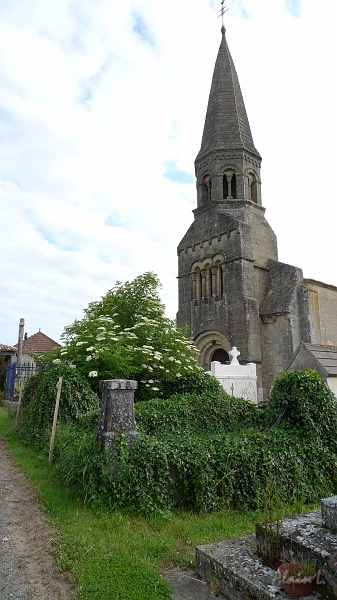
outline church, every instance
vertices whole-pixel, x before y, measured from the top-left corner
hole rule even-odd
[[[194,211],[194,220],[178,246],[178,305],[177,322],[179,326],[186,326],[199,351],[200,364],[209,372],[211,361],[228,362],[230,348],[236,346],[240,352],[240,364],[256,363],[258,379],[258,399],[268,399],[275,378],[286,369],[300,342],[325,346],[337,346],[337,287],[313,280],[304,279],[302,269],[278,261],[277,238],[265,217],[261,194],[261,156],[254,143],[238,78],[226,39],[226,28],[222,26],[222,37],[213,75],[200,150],[195,160],[195,169],[197,193],[197,207]]]

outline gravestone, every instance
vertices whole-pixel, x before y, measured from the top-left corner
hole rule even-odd
[[[117,444],[123,434],[124,434],[129,445],[137,443],[139,439],[139,434],[137,431],[134,416],[134,394],[137,387],[137,381],[121,379],[114,379],[100,381],[100,388],[102,399],[100,421],[97,434],[102,443],[102,449],[117,452]]]
[[[216,360],[211,363],[211,369],[208,373],[215,377],[219,382],[227,393],[231,396],[239,398],[243,398],[257,404],[257,383],[256,366],[253,362],[246,365],[240,365],[238,359],[240,352],[234,346],[229,353],[232,362],[228,365],[222,364]]]

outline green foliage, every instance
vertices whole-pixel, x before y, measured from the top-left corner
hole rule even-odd
[[[45,372],[43,376],[37,375],[30,378],[25,385],[22,401],[23,409],[20,430],[20,434],[23,440],[29,445],[41,448],[47,443],[53,421],[58,381],[61,376],[63,379],[58,418],[59,423],[73,423],[83,415],[99,409],[99,398],[92,390],[84,378],[75,370],[66,365],[57,365]]]
[[[285,411],[277,426],[266,428],[266,423],[274,424],[279,407],[275,404],[280,383],[276,380],[274,404],[264,410],[244,400],[232,398],[225,393],[181,394],[166,400],[153,400],[135,405],[136,420],[141,436],[139,444],[128,448],[122,435],[118,449],[118,459],[109,453],[100,453],[94,435],[85,444],[82,437],[88,435],[87,429],[63,428],[62,447],[58,450],[57,467],[59,476],[62,480],[79,486],[86,497],[124,510],[147,513],[175,508],[209,511],[227,506],[239,508],[263,508],[266,501],[266,492],[272,476],[275,493],[281,502],[311,503],[335,492],[337,488],[337,452],[334,434],[327,431],[334,419],[332,411],[335,403],[320,381],[313,387],[320,396],[320,424],[310,432],[307,414],[312,417],[316,409],[308,405],[306,394],[317,378],[306,372],[303,376],[289,374],[295,388],[292,394],[290,381],[288,388],[289,399],[296,397],[299,406],[308,406],[293,426]],[[297,389],[299,379],[304,396]],[[286,378],[281,375],[282,386]]]
[[[208,392],[214,395],[219,394],[223,388],[216,378],[208,374],[201,370],[197,370],[172,381],[168,380],[163,382],[163,391],[164,397],[168,398],[178,394],[203,394],[204,392]]]
[[[192,393],[173,396],[167,400],[152,400],[145,403],[137,404],[135,408],[135,416],[138,429],[147,435],[152,435],[157,437],[186,434],[205,435],[214,435],[218,433],[226,433],[240,429],[254,427],[263,422],[263,412],[255,405],[243,399],[231,398],[220,386],[217,395],[208,391],[198,395]]]
[[[141,400],[162,395],[162,389],[166,381],[172,382],[187,374],[200,370],[196,365],[196,352],[191,340],[187,338],[185,330],[177,327],[176,323],[165,317],[163,305],[159,297],[160,282],[154,273],[145,273],[133,281],[122,284],[118,282],[100,301],[91,303],[84,312],[84,318],[65,328],[62,338],[66,346],[49,356],[49,361],[55,364],[61,362],[76,366],[77,370],[87,379],[93,389],[98,390],[98,380],[118,378],[134,379],[138,381],[139,387],[136,398]]]
[[[269,417],[271,422],[280,422],[281,427],[304,431],[306,436],[315,437],[337,444],[335,432],[337,428],[337,404],[334,395],[317,372],[309,369],[304,371],[292,371],[281,374],[276,380],[272,390],[268,408]]]

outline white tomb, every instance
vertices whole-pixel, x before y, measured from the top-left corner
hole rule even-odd
[[[225,391],[230,395],[237,398],[243,398],[257,404],[257,383],[256,366],[253,362],[246,365],[240,365],[237,358],[240,354],[236,347],[233,347],[229,354],[231,362],[228,366],[217,361],[213,361],[211,364],[211,369],[208,373],[215,377],[220,383]]]

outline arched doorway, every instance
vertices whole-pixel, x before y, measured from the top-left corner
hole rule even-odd
[[[219,363],[225,364],[229,362],[229,356],[227,352],[222,348],[217,348],[214,352],[211,357],[211,362],[216,361],[221,362]]]
[[[195,344],[199,352],[199,363],[206,371],[210,371],[211,362],[215,360],[221,362],[225,362],[229,361],[229,354],[231,346],[227,338],[221,333],[215,330],[207,330],[198,335],[195,339]]]

